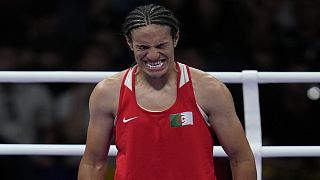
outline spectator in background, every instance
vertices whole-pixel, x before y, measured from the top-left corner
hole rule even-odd
[[[34,143],[39,142],[38,137],[43,137],[38,134],[39,130],[47,128],[52,125],[52,113],[51,109],[52,99],[50,92],[45,86],[37,84],[5,84],[0,84],[0,125],[0,133],[1,139],[3,143]]]
[[[6,83],[0,83],[0,143],[4,144],[11,143],[17,144],[40,143],[44,143],[47,139],[47,133],[53,124],[52,119],[52,106],[53,100],[50,92],[46,85],[42,84],[28,84]],[[5,179],[22,179],[26,177],[33,179],[35,175],[34,171],[35,163],[31,157],[14,157],[12,156],[6,157],[0,156],[0,167],[2,171],[1,177]],[[0,47],[0,56],[1,62],[0,64],[1,70],[11,70],[24,69],[20,65],[20,52],[18,49],[10,47]]]
[[[50,127],[52,124],[52,97],[48,88],[43,84],[23,84],[1,83],[0,86],[0,124],[0,138],[3,143],[34,143],[39,142],[37,138],[40,137],[38,133],[41,129]],[[1,61],[0,66],[1,70],[13,70],[24,69],[20,65],[20,51],[15,48],[7,47],[2,47],[0,50],[0,57]]]
[[[54,107],[54,117],[57,123],[55,135],[56,137],[55,141],[60,143],[67,144],[84,144],[86,137],[86,129],[88,125],[89,112],[88,111],[88,100],[91,93],[95,85],[93,84],[73,84],[67,88],[56,95]],[[102,71],[109,68],[112,68],[114,62],[109,57],[109,55],[102,44],[104,43],[92,43],[87,46],[83,51],[79,57],[80,58],[79,62],[74,66],[77,67],[73,70],[90,71]],[[69,157],[64,157],[62,160],[63,164],[58,167],[52,166],[48,170],[55,168],[56,174],[60,174],[69,179],[76,179],[76,176],[80,159],[80,157],[76,156]],[[50,177],[50,172],[49,170],[47,176]]]
[[[89,116],[88,111],[88,99],[92,90],[94,86],[93,84],[74,84],[57,95],[55,103],[55,117],[60,124],[62,136],[65,143],[84,143],[86,135],[87,120]],[[95,44],[93,45],[88,45],[82,54],[75,70],[88,71],[102,71],[113,65],[112,64],[112,60],[109,59],[108,55],[104,49],[99,45]],[[71,132],[70,129],[74,129]]]

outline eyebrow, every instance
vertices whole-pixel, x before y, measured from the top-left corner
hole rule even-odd
[[[141,43],[143,44],[137,44],[134,46],[139,47],[149,47],[151,46]],[[164,43],[160,43],[156,45],[154,46],[157,47],[163,46],[168,44],[168,42],[162,42]]]

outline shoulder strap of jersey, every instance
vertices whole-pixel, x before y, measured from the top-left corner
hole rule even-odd
[[[180,63],[178,63],[178,64],[180,71],[180,77],[179,88],[180,88],[185,84],[190,81],[190,74],[188,72],[188,66],[184,64]]]

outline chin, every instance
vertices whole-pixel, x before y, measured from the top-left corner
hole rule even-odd
[[[167,72],[163,69],[154,71],[155,70],[148,70],[150,69],[146,70],[147,75],[154,78],[159,78],[163,77],[166,73]]]

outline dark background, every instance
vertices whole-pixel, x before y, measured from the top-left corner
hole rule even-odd
[[[179,0],[160,1],[152,1],[164,5],[173,10],[181,23],[180,38],[176,52],[177,61],[182,62],[205,71],[216,71],[225,72],[246,70],[295,72],[300,71],[319,71],[320,31],[320,1],[314,0]],[[122,34],[120,28],[126,14],[136,6],[150,1],[136,0],[13,0],[1,0],[0,5],[0,70],[47,71],[119,71],[129,67],[134,60]],[[53,83],[33,84],[21,84],[1,83],[0,88],[0,143],[38,143],[61,144],[84,144],[88,119],[88,99],[94,84]],[[263,140],[263,145],[320,145],[319,120],[319,100],[310,100],[305,93],[311,87],[320,87],[317,83],[294,83],[292,84],[259,84]],[[80,157],[66,157],[0,156],[1,179],[76,179]],[[320,179],[320,158],[269,158],[263,160],[263,179]],[[241,84],[227,84],[233,95],[239,117],[243,121],[243,106]],[[111,157],[108,178],[112,178],[115,160]],[[215,159],[223,166],[227,165],[225,158]]]

